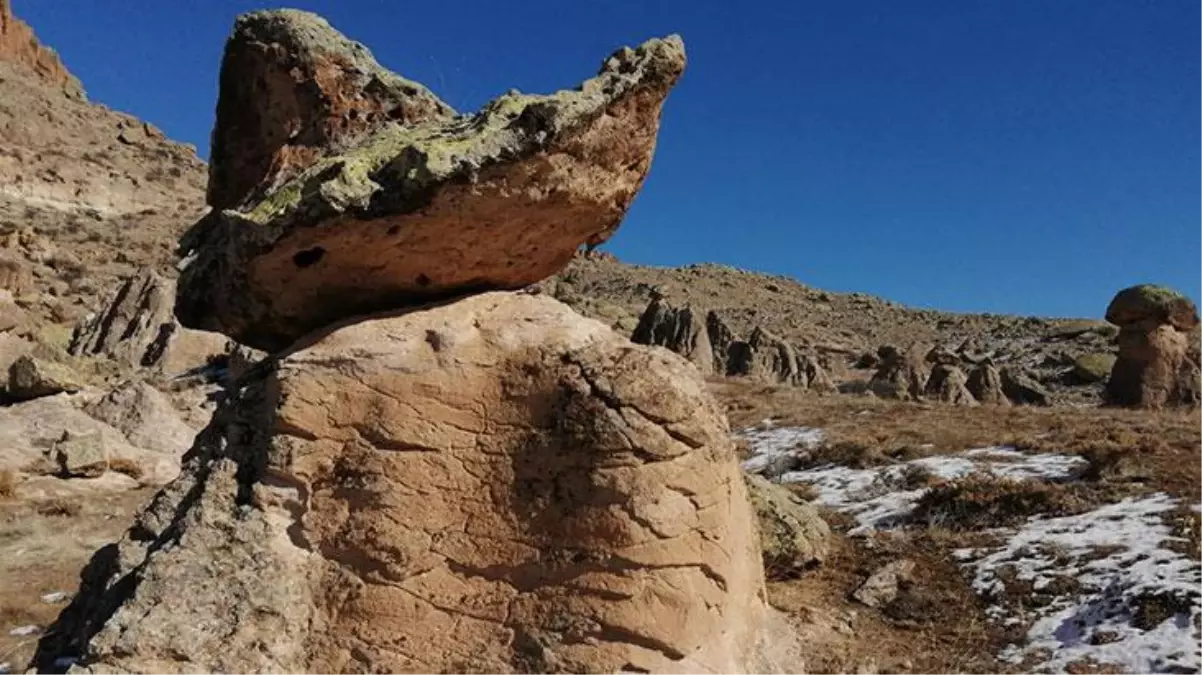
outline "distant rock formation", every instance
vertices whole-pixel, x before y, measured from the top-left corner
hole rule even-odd
[[[661,298],[654,298],[642,315],[630,339],[637,344],[661,346],[685,357],[696,366],[703,375],[713,374],[715,364],[706,326],[701,317],[688,306],[677,309]]]
[[[972,369],[966,383],[966,387],[974,398],[982,404],[1003,406],[1010,405],[1010,401],[1004,393],[1001,374],[997,367],[986,360]]]
[[[1105,390],[1105,398],[1110,404],[1148,408],[1159,408],[1175,405],[1192,405],[1198,403],[1199,381],[1198,336],[1199,318],[1195,304],[1176,291],[1161,286],[1141,285],[1122,290],[1112,300],[1106,311],[1106,320],[1119,327],[1118,343],[1119,352]]]
[[[1001,382],[1002,390],[1008,399],[1017,404],[1046,406],[1051,404],[1051,396],[1047,389],[1028,373],[1020,369],[1011,367],[1001,368]]]
[[[67,70],[54,50],[41,44],[29,26],[13,15],[10,0],[0,0],[0,61],[10,63],[52,86],[60,87],[67,96],[78,99],[84,99],[84,91],[78,80]]]
[[[816,356],[799,351],[794,345],[759,327],[755,328],[746,340],[738,339],[715,311],[708,311],[703,324],[698,313],[689,306],[676,310],[663,296],[655,295],[645,310],[631,338],[634,343],[662,346],[690,359],[704,375],[713,374],[754,379],[768,383],[789,385],[821,392],[835,391],[835,386]]]
[[[930,347],[922,344],[915,344],[904,352],[892,345],[883,346],[877,351],[881,363],[869,383],[869,390],[879,397],[903,400],[921,400],[931,370],[926,359]]]
[[[956,365],[945,363],[937,363],[932,368],[930,375],[924,389],[924,398],[956,405],[976,405],[979,403],[967,387],[968,380],[961,368]]]
[[[663,102],[686,66],[683,45],[676,35],[618,51],[604,61],[599,74],[578,87],[543,96],[507,92],[470,117],[458,117],[426,91],[380,70],[363,47],[338,35],[320,18],[293,10],[243,16],[227,47],[214,139],[220,144],[212,163],[210,200],[216,205],[240,204],[236,211],[216,209],[181,239],[182,266],[175,312],[183,326],[225,333],[243,344],[268,351],[282,349],[304,334],[349,316],[420,305],[492,289],[518,289],[540,281],[567,266],[581,245],[605,242],[617,228],[650,168]],[[243,79],[242,65],[271,77],[265,93]],[[257,129],[240,130],[245,117],[261,120]],[[354,100],[364,79],[373,84],[362,100]],[[243,133],[271,135],[243,144]],[[302,134],[295,140],[280,137],[284,129]],[[344,131],[340,120],[361,119]]]

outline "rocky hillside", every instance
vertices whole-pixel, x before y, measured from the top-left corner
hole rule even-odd
[[[0,0],[0,285],[42,326],[66,326],[98,306],[102,298],[116,290],[117,280],[143,266],[171,271],[175,241],[182,229],[202,212],[207,169],[193,148],[170,141],[157,128],[134,117],[87,101],[81,86],[51,50],[41,45],[29,27],[12,15],[9,0]],[[66,332],[60,329],[55,337],[62,342]]]

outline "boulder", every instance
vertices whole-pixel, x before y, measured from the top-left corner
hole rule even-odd
[[[1199,324],[1197,310],[1193,303],[1182,295],[1164,287],[1143,285],[1125,289],[1115,296],[1106,312],[1106,319],[1119,326],[1118,345],[1119,351],[1104,392],[1106,402],[1117,405],[1151,408],[1196,403],[1199,388],[1197,359],[1191,358],[1191,353],[1198,350],[1196,334]]]
[[[687,306],[678,309],[673,307],[664,299],[657,297],[651,301],[641,316],[638,324],[631,337],[631,341],[638,344],[661,346],[683,356],[695,365],[703,375],[713,374],[714,370],[713,350],[710,344],[706,327],[700,315]]]
[[[878,397],[905,400],[920,400],[930,374],[930,368],[925,356],[931,351],[924,345],[916,344],[904,352],[893,346],[883,346],[877,351],[881,363],[869,382],[869,390]]]
[[[81,435],[65,432],[52,448],[52,455],[62,477],[81,478],[95,478],[109,470],[110,457],[103,435],[96,433]]]
[[[800,665],[767,663],[762,650],[795,640],[790,631],[766,632],[776,616],[766,606],[757,532],[724,417],[695,368],[668,350],[639,347],[545,295],[486,293],[444,305],[356,323],[313,338],[232,393],[197,439],[181,476],[157,495],[119,543],[100,550],[86,569],[79,593],[41,641],[35,663],[42,669],[65,657],[94,672],[757,672]]]
[[[974,398],[982,404],[1008,406],[1010,402],[1005,393],[1003,387],[1001,373],[994,365],[987,360],[973,368],[968,377],[966,387]]]
[[[185,327],[224,333],[241,343],[268,351],[279,351],[304,334],[342,319],[496,289],[518,289],[549,277],[567,265],[580,245],[598,245],[613,235],[642,184],[652,159],[662,104],[685,67],[683,43],[674,36],[619,50],[604,61],[599,74],[576,88],[544,96],[508,92],[470,117],[389,122],[346,146],[329,145],[301,171],[301,156],[292,155],[295,178],[271,178],[262,198],[245,200],[235,209],[215,209],[181,238],[183,260],[174,313]],[[271,33],[274,47],[262,56],[290,64],[298,60],[285,49],[303,47],[305,40]],[[322,40],[328,59],[353,59],[342,51],[354,42],[335,40],[331,29]],[[271,21],[272,32],[299,31],[313,22]],[[263,107],[241,97],[218,108],[257,110]],[[327,119],[325,110],[299,113],[299,119]],[[216,157],[211,171],[220,177],[225,159]]]
[[[179,325],[172,314],[175,291],[175,283],[147,267],[124,280],[99,313],[92,314],[76,325],[68,349],[69,353],[79,356],[101,356],[127,367],[149,368],[172,376],[204,365],[208,360],[226,353],[229,341],[220,334],[186,329]]]
[[[83,384],[77,374],[66,364],[27,354],[15,360],[9,367],[6,396],[11,401],[25,401],[64,392],[74,392],[83,388]]]
[[[893,601],[897,597],[903,583],[910,582],[915,569],[915,564],[912,560],[904,559],[899,559],[886,564],[871,575],[852,594],[853,599],[869,607],[876,608],[881,608]]]
[[[1051,396],[1047,389],[1028,373],[1018,368],[1005,367],[1000,371],[1002,390],[1006,397],[1016,404],[1046,406],[1051,404]]]
[[[219,95],[213,136],[207,202],[216,209],[232,208],[249,199],[261,198],[267,191],[291,179],[331,148],[345,147],[390,122],[409,124],[453,118],[455,112],[421,84],[405,79],[380,66],[365,47],[344,37],[319,16],[299,10],[258,11],[239,16],[226,45],[219,75]]]
[[[977,405],[978,401],[972,395],[967,386],[968,379],[958,366],[945,363],[937,363],[933,368],[924,389],[924,397],[928,399],[956,405]]]
[[[1087,353],[1076,357],[1073,361],[1072,373],[1077,380],[1087,383],[1094,383],[1103,382],[1109,375],[1117,359],[1116,354],[1106,353]]]
[[[1200,324],[1196,305],[1186,297],[1174,290],[1166,287],[1153,285],[1138,285],[1119,291],[1108,305],[1105,316],[1107,321],[1119,327],[1141,325],[1148,328],[1167,324],[1178,330],[1188,332]]]
[[[829,553],[831,533],[829,527],[813,506],[805,502],[785,488],[775,484],[758,475],[745,475],[749,496],[759,524],[760,544],[764,567],[769,578],[774,579],[791,578],[823,562]]]
[[[164,395],[145,382],[129,382],[108,392],[102,398],[85,406],[85,411],[93,417],[104,422],[121,431],[132,444],[141,448],[179,458],[192,444],[197,431],[183,422],[180,414]]]

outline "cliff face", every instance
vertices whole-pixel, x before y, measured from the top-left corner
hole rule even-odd
[[[64,66],[56,52],[40,43],[30,26],[13,15],[10,0],[0,0],[0,60],[32,74],[48,85],[59,88],[71,98],[84,99],[84,92],[80,83]]]

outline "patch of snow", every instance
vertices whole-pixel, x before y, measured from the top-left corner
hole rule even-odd
[[[9,630],[9,636],[21,637],[33,635],[40,632],[40,627],[36,625],[25,625]]]
[[[771,420],[766,420],[757,427],[743,431],[738,435],[747,440],[751,448],[751,456],[741,464],[745,472],[756,474],[763,474],[774,477],[791,464],[798,452],[815,447],[823,438],[823,430],[806,427],[775,427]]]
[[[0,665],[0,675],[7,675],[12,672],[12,667],[10,662],[2,662]]]
[[[992,604],[988,616],[1006,626],[1029,625],[1025,644],[1010,646],[999,656],[1044,672],[1061,672],[1080,661],[1116,665],[1128,672],[1198,672],[1202,667],[1199,628],[1202,617],[1202,565],[1163,545],[1175,541],[1164,517],[1181,503],[1160,493],[1107,505],[1080,515],[1051,518],[1034,517],[1020,528],[993,531],[1005,542],[994,548],[954,550],[953,557],[973,575],[974,590]],[[739,433],[751,446],[751,457],[743,467],[783,481],[813,485],[819,503],[853,516],[858,524],[849,533],[856,536],[903,524],[927,488],[913,488],[906,476],[916,468],[947,480],[982,472],[1018,480],[1066,481],[1077,478],[1089,463],[1079,456],[1060,454],[1027,454],[1010,447],[993,446],[862,469],[833,465],[798,469],[806,451],[822,441],[821,429],[764,426]],[[1006,584],[1021,583],[1020,594],[1034,590],[1042,602],[1003,606]],[[1190,507],[1202,513],[1202,503]]]
[[[1055,597],[1046,606],[1011,609],[996,604],[989,609],[993,617],[1031,621],[1025,646],[1011,648],[1004,656],[1016,663],[1040,650],[1048,650],[1052,657],[1038,666],[1041,670],[1061,671],[1069,664],[1084,658],[1121,666],[1125,672],[1196,672],[1202,665],[1202,653],[1194,629],[1202,614],[1202,565],[1162,545],[1174,539],[1162,516],[1177,507],[1177,501],[1160,493],[1138,499],[1128,499],[1080,515],[1032,520],[1010,536],[1003,548],[981,556],[979,551],[957,551],[957,555],[974,573],[974,589],[986,599],[1001,598],[1008,582],[1030,583],[1035,590],[1046,589],[1060,578],[1071,579],[1077,589]],[[1154,626],[1137,627],[1141,602],[1167,603],[1172,609]]]
[[[41,596],[41,602],[49,604],[53,604],[61,602],[68,598],[68,593],[60,591],[56,592],[48,593]]]

